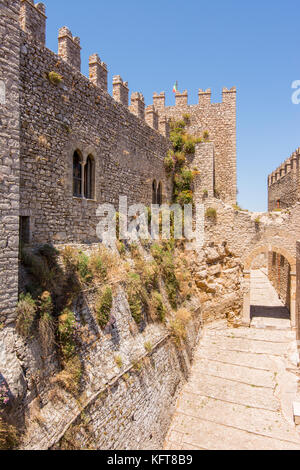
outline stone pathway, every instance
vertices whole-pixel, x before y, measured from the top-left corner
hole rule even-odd
[[[266,270],[254,270],[251,274],[251,296],[250,300],[251,306],[251,318],[252,316],[251,326],[258,328],[272,328],[287,329],[291,328],[289,311],[278,297],[277,292],[268,279]]]
[[[255,271],[253,279],[253,301],[255,306],[275,307],[275,323],[269,322],[269,317],[259,316],[253,318],[254,328],[229,329],[224,322],[219,322],[205,328],[203,336],[195,353],[195,357],[189,380],[183,389],[177,403],[177,408],[166,439],[165,449],[174,450],[206,449],[211,450],[229,450],[233,449],[268,450],[300,449],[300,437],[294,425],[292,403],[296,399],[298,379],[296,372],[296,366],[293,362],[296,350],[295,334],[288,326],[288,319],[278,317],[278,309],[283,307],[267,278],[263,278],[264,292],[260,292],[260,286],[255,287],[262,279],[260,274]],[[262,327],[266,318],[267,328]]]

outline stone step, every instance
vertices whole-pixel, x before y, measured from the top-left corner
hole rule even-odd
[[[211,337],[211,338],[217,336],[223,337],[240,338],[248,338],[254,340],[259,340],[268,342],[285,343],[291,341],[294,337],[294,333],[290,330],[285,332],[274,330],[267,330],[265,331],[248,328],[227,329],[228,328],[224,330],[205,330],[205,335]]]
[[[277,318],[260,317],[258,316],[251,319],[251,328],[264,329],[266,330],[291,331],[291,324],[290,320],[287,319]]]
[[[275,370],[274,363],[267,356],[260,354],[246,352],[225,350],[219,349],[215,347],[207,346],[208,347],[202,346],[197,350],[196,350],[194,358],[194,363],[196,363],[198,359],[205,358],[227,364],[246,366],[250,368],[265,370],[269,370],[271,371]]]
[[[251,352],[257,354],[266,354],[276,356],[284,356],[287,351],[287,345],[284,343],[269,343],[262,341],[255,340],[244,338],[219,337],[211,338],[205,335],[201,342],[201,346],[223,349],[224,350],[230,350],[246,352]]]
[[[238,382],[222,378],[212,376],[201,373],[196,374],[192,373],[191,377],[185,388],[186,392],[195,394],[195,400],[198,400],[202,396],[210,397],[232,403],[236,403],[247,406],[275,411],[279,410],[279,401],[274,397],[272,389],[259,387]]]
[[[252,369],[247,367],[239,366],[241,365],[226,364],[219,362],[206,359],[197,358],[197,360],[194,364],[192,371],[191,378],[202,373],[222,378],[229,379],[257,386],[274,388],[275,384],[275,377],[274,373],[269,371]]]
[[[243,430],[232,427],[221,425],[208,421],[197,418],[189,417],[185,415],[181,415],[182,421],[177,421],[176,427],[176,431],[172,431],[168,434],[166,447],[168,450],[168,445],[172,445],[172,449],[176,448],[184,450],[190,450],[193,448],[198,448],[212,450],[300,450],[300,443],[298,444],[248,432]]]
[[[182,413],[186,416],[191,416],[231,427],[238,428],[250,432],[285,441],[293,442],[300,445],[300,437],[292,423],[289,423],[277,412],[249,407],[243,405],[227,403],[222,401],[204,397],[194,400],[195,396],[186,392],[180,401],[176,411],[179,415]]]

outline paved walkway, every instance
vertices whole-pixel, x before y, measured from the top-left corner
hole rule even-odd
[[[176,410],[166,440],[165,449],[174,450],[206,449],[210,450],[253,449],[277,450],[292,449],[300,449],[300,437],[293,423],[292,404],[296,397],[298,380],[293,359],[296,349],[294,332],[289,328],[288,319],[277,317],[282,306],[267,278],[263,279],[264,289],[260,289],[261,273],[255,272],[253,278],[253,301],[256,306],[262,306],[265,302],[267,307],[275,307],[275,323],[269,320],[269,316],[263,316],[263,309],[255,312],[261,315],[253,318],[253,327],[258,323],[258,327],[248,328],[229,329],[224,322],[219,322],[205,328],[203,336],[195,353],[195,357],[189,380],[183,389],[178,401]],[[267,319],[267,328],[263,328],[263,319]]]
[[[284,306],[282,302],[278,297],[277,292],[268,279],[266,270],[254,270],[251,274],[251,296],[250,300],[251,308],[251,318],[252,316],[251,326],[258,328],[272,327],[282,329],[288,329],[291,327],[290,320],[290,315],[288,309]]]

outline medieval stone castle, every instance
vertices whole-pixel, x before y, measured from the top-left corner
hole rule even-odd
[[[38,395],[51,418],[53,407],[46,396],[47,382],[56,361],[45,363],[44,358],[36,359],[34,349],[19,345],[15,332],[20,276],[20,245],[35,247],[45,244],[92,246],[99,243],[96,234],[98,204],[111,203],[118,207],[119,195],[127,195],[130,204],[168,203],[172,198],[172,182],[165,170],[164,159],[170,147],[169,121],[189,114],[188,132],[195,137],[208,132],[209,140],[197,144],[193,161],[198,173],[194,185],[195,200],[216,211],[216,221],[205,220],[206,245],[194,266],[194,277],[201,288],[202,320],[239,317],[243,325],[250,325],[250,271],[254,259],[262,253],[268,255],[269,278],[290,312],[292,326],[300,331],[300,256],[299,150],[268,177],[269,197],[269,213],[259,214],[241,210],[236,204],[236,89],[223,88],[222,103],[211,103],[211,90],[199,90],[199,104],[189,105],[187,92],[177,92],[175,106],[165,106],[165,92],[153,94],[153,104],[146,107],[143,95],[139,92],[132,92],[130,104],[128,83],[119,75],[114,76],[112,97],[108,94],[107,66],[96,53],[89,58],[89,78],[81,74],[81,41],[65,26],[58,33],[58,55],[45,47],[46,27],[46,10],[42,3],[34,4],[34,0],[2,0],[0,6],[0,314],[0,371],[19,400],[18,419],[26,407],[33,407]],[[158,435],[168,424],[167,411],[173,402],[176,389],[189,367],[189,358],[202,323],[197,320],[189,330],[187,352],[178,354],[161,326],[150,326],[146,331],[155,345],[155,368],[147,370],[148,388],[136,378],[129,400],[124,400],[128,384],[117,387],[121,379],[105,355],[114,345],[103,335],[103,344],[96,352],[86,351],[86,358],[95,353],[95,369],[83,408],[90,411],[96,429],[113,407],[119,405],[125,409],[124,430],[117,441],[111,428],[98,438],[102,446],[127,447],[129,434],[132,447],[145,448],[150,445],[149,427],[154,426]],[[61,441],[68,425],[81,417],[81,407],[69,397],[69,409],[57,406],[54,413],[57,419],[44,431],[35,423],[23,448],[49,448]],[[125,302],[123,292],[118,292],[115,309],[115,316],[126,348],[141,352],[145,337],[138,331],[130,338],[128,312],[122,306]],[[84,317],[90,312],[88,300],[75,306]],[[132,415],[136,395],[141,397],[138,413]],[[47,374],[38,380],[33,372],[36,368]],[[99,372],[106,360],[109,365],[105,373]],[[103,399],[103,390],[110,391]]]
[[[58,55],[45,48],[46,17],[44,4],[34,4],[33,0],[11,1],[6,7],[7,17],[2,16],[1,33],[4,41],[1,78],[5,85],[5,105],[1,106],[4,156],[1,163],[2,267],[3,277],[0,298],[1,321],[10,316],[17,299],[17,262],[19,241],[35,244],[50,242],[54,243],[89,242],[96,241],[96,210],[99,204],[106,202],[118,204],[119,195],[128,195],[129,202],[151,204],[154,183],[161,188],[163,202],[169,201],[171,189],[162,163],[169,147],[168,134],[168,119],[181,117],[184,112],[191,115],[190,132],[196,135],[208,131],[212,143],[199,145],[195,159],[203,176],[199,190],[206,189],[211,198],[217,191],[223,201],[232,204],[236,203],[236,89],[223,89],[223,103],[211,103],[211,90],[199,91],[199,104],[189,106],[187,92],[176,93],[176,107],[165,107],[165,94],[154,94],[153,105],[146,107],[141,93],[132,93],[130,107],[128,100],[128,85],[119,75],[113,78],[113,98],[107,93],[107,67],[96,53],[89,58],[89,79],[81,74],[80,42],[66,27],[60,28],[58,40]],[[52,72],[63,79],[58,84],[50,81]]]

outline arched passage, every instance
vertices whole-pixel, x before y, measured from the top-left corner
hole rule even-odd
[[[250,295],[251,269],[253,261],[262,253],[268,253],[268,276],[280,296],[284,297],[280,290],[282,286],[280,284],[285,285],[288,290],[288,297],[284,299],[287,307],[290,311],[291,327],[296,327],[296,259],[284,248],[269,244],[257,246],[245,259],[244,262],[243,287],[244,291],[243,314],[243,323],[249,326],[250,325],[251,317],[250,306],[251,308]],[[284,281],[283,283],[281,276],[285,275]],[[273,266],[274,260],[276,260]]]

